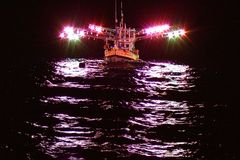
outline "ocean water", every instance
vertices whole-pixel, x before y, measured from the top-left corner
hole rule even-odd
[[[221,72],[213,71],[203,67],[196,67],[186,64],[168,61],[150,61],[141,67],[131,68],[111,68],[102,65],[103,60],[93,59],[71,59],[67,58],[58,60],[40,60],[36,63],[20,67],[16,65],[5,71],[5,75],[1,82],[2,95],[1,118],[0,159],[58,159],[62,160],[117,159],[238,159],[237,147],[235,126],[237,126],[237,120],[229,91],[229,83]],[[85,62],[85,67],[79,67],[79,62]]]

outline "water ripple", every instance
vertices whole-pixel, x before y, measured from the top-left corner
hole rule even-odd
[[[27,122],[36,132],[30,134],[36,142],[39,150],[53,158],[64,159],[93,159],[93,155],[103,158],[116,159],[128,158],[132,159],[163,158],[191,158],[196,157],[198,150],[198,144],[201,138],[204,133],[200,129],[203,125],[202,121],[205,117],[201,109],[205,108],[204,103],[196,103],[191,99],[194,99],[194,92],[199,75],[195,69],[187,65],[165,62],[150,62],[146,65],[142,67],[127,69],[112,69],[102,65],[102,60],[67,59],[50,63],[53,65],[52,75],[42,81],[40,86],[41,92],[38,104],[44,108],[44,113],[40,115],[41,119],[33,119]],[[79,68],[79,61],[85,61],[85,68]]]

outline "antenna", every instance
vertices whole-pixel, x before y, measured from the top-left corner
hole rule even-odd
[[[118,19],[117,16],[117,0],[115,0],[115,28],[117,28]]]
[[[123,28],[123,22],[124,24],[123,20],[124,22],[123,17],[124,19],[123,8],[123,4],[121,0],[121,24]]]
[[[123,4],[121,0],[121,15],[123,18]]]

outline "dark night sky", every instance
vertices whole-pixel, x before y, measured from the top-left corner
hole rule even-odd
[[[217,64],[229,63],[230,64],[237,54],[238,36],[239,32],[238,27],[240,23],[240,15],[236,4],[228,1],[224,2],[193,1],[175,0],[149,0],[145,1],[133,0],[123,0],[124,4],[124,10],[128,26],[139,28],[143,28],[149,25],[165,21],[171,24],[177,24],[185,26],[189,31],[188,40],[179,44],[182,46],[171,46],[167,48],[166,42],[162,40],[147,40],[137,43],[137,47],[140,48],[142,59],[153,58],[161,58],[166,57],[172,59],[176,59],[209,64],[213,62]],[[112,27],[114,26],[114,0],[51,0],[47,1],[37,0],[26,0],[28,1],[10,2],[7,4],[3,4],[5,9],[2,14],[4,23],[7,31],[2,34],[6,36],[4,41],[5,51],[5,56],[16,59],[21,58],[26,59],[30,57],[35,58],[44,56],[55,57],[66,56],[67,52],[64,44],[60,44],[57,38],[58,32],[64,24],[73,24],[83,26],[92,23],[103,24],[101,25]],[[83,40],[83,43],[76,48],[69,56],[98,57],[103,57],[102,48],[103,42],[99,41],[95,41]]]

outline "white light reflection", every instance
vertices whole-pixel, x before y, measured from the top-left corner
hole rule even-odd
[[[87,121],[96,122],[101,120],[101,118],[91,119],[90,118],[78,117],[69,116],[68,114],[47,114],[46,117],[47,118],[55,119],[58,123],[52,126],[52,127],[51,131],[56,133],[55,134],[54,139],[49,138],[47,137],[43,137],[42,140],[39,145],[48,155],[54,158],[58,158],[58,155],[63,153],[65,149],[69,149],[76,148],[76,147],[83,148],[96,147],[97,145],[93,140],[96,133],[96,132],[93,128],[89,127],[84,127],[79,125],[79,121],[82,121],[89,122]],[[50,127],[48,127],[48,130],[50,130]],[[36,124],[35,127],[37,127]]]
[[[190,126],[194,124],[193,120],[189,116],[191,108],[195,107],[201,108],[203,104],[195,104],[193,107],[185,102],[179,102],[173,101],[161,100],[143,99],[145,100],[133,104],[133,107],[137,110],[141,111],[144,115],[137,117],[131,117],[128,122],[130,126],[136,126],[133,128],[139,128],[139,129],[135,129],[135,133],[137,133],[136,139],[139,138],[144,141],[139,144],[132,144],[126,145],[128,152],[134,154],[138,154],[146,156],[152,156],[156,157],[163,158],[187,157],[192,154],[189,147],[197,143],[196,141],[186,140],[185,142],[181,141],[178,141],[172,137],[172,141],[168,139],[164,140],[165,139],[158,139],[158,136],[148,136],[149,133],[154,134],[161,134],[161,131],[157,132],[156,131],[157,128],[162,126],[164,129],[167,126],[180,126],[185,125]],[[178,129],[174,130],[178,133],[186,132],[184,130]],[[145,128],[145,130],[140,129]]]
[[[186,104],[188,103],[162,100],[150,100],[146,99],[141,102],[137,104],[133,105],[136,110],[140,110],[144,113],[143,116],[139,117],[135,117],[131,118],[129,122],[135,124],[143,125],[148,126],[148,128],[154,127],[166,124],[169,125],[191,124],[191,121],[186,118],[189,113],[190,108],[194,107]]]
[[[185,65],[180,65],[168,63],[160,63],[156,62],[154,63],[150,63],[150,65],[149,69],[141,70],[137,70],[139,75],[142,75],[138,78],[135,78],[136,82],[139,86],[143,86],[142,88],[138,88],[138,91],[142,92],[146,92],[150,94],[151,95],[160,95],[159,91],[175,90],[179,92],[187,92],[191,90],[191,89],[195,87],[194,83],[191,81],[197,77],[192,76],[190,71],[191,71],[189,66]]]
[[[189,153],[189,151],[181,148],[182,145],[187,145],[187,143],[183,142],[179,142],[177,143],[167,144],[167,143],[160,145],[155,145],[148,143],[140,144],[136,144],[128,146],[128,152],[134,154],[138,154],[146,156],[152,156],[160,158],[174,158],[187,157],[187,156]]]
[[[56,75],[60,75],[66,77],[83,77],[85,78],[90,77],[95,75],[93,74],[99,75],[97,74],[101,73],[101,68],[96,64],[98,64],[103,61],[101,60],[90,60],[86,61],[86,67],[84,68],[80,68],[79,65],[80,61],[75,59],[67,59],[62,61],[56,62],[55,67],[55,73]]]
[[[201,106],[190,106],[186,101],[179,102],[172,100],[164,100],[164,96],[167,95],[169,90],[179,92],[187,92],[194,88],[194,81],[196,77],[191,75],[191,68],[186,65],[179,65],[167,63],[150,63],[149,69],[135,69],[137,73],[130,77],[133,81],[133,87],[126,85],[129,89],[129,93],[144,93],[148,95],[143,98],[135,97],[129,101],[124,104],[135,111],[139,111],[140,116],[132,114],[123,121],[127,123],[126,128],[117,129],[114,132],[113,129],[105,130],[104,126],[96,124],[103,124],[105,118],[92,118],[94,114],[88,115],[79,109],[80,114],[88,117],[69,116],[68,114],[54,114],[46,116],[48,118],[53,118],[54,126],[44,125],[43,128],[53,132],[53,139],[43,138],[40,144],[42,149],[52,156],[56,157],[68,149],[76,148],[91,149],[106,153],[107,152],[113,152],[121,154],[124,156],[133,154],[158,157],[184,157],[191,154],[189,150],[193,143],[191,140],[183,142],[175,139],[169,142],[165,139],[152,134],[156,128],[164,126],[172,127],[179,126],[192,125],[193,120],[188,118],[192,108]],[[54,83],[54,87],[79,88],[88,89],[90,82],[84,83],[88,80],[94,80],[94,84],[90,87],[104,87],[108,90],[107,85],[101,83],[97,77],[111,76],[111,74],[105,76],[98,64],[99,62],[89,60],[84,68],[79,68],[79,61],[75,60],[66,60],[55,63],[55,74],[66,79],[66,81]],[[90,98],[85,99],[76,94],[76,97],[70,95],[64,96],[58,96],[44,97],[41,101],[48,104],[59,104],[66,103],[88,108],[94,100]],[[97,105],[106,110],[114,109],[112,101],[106,104],[100,103],[101,99],[96,98]],[[125,89],[120,83],[118,90],[124,91]],[[178,132],[186,132],[185,128],[181,128]],[[102,143],[97,143],[96,139],[102,141]],[[116,141],[124,143],[119,145]],[[126,143],[121,141],[123,140],[129,141]],[[119,131],[122,131],[118,134],[115,134]],[[34,127],[40,126],[35,124]],[[122,120],[120,114],[119,119]]]
[[[61,75],[65,77],[79,77],[86,76],[87,74],[87,70],[84,68],[79,68],[79,61],[75,60],[68,60],[70,61],[65,61],[57,62],[55,66],[56,72],[54,72],[58,75]]]
[[[40,99],[41,102],[49,104],[60,104],[64,103],[73,104],[78,104],[82,102],[85,102],[86,103],[90,101],[88,99],[84,99],[76,98],[68,96],[56,96],[54,97],[47,97],[43,99]]]
[[[98,65],[102,63],[102,60],[89,60],[85,61],[85,65],[87,65],[83,68],[80,68],[78,64],[84,60],[70,59],[64,59],[66,60],[59,61],[54,64],[55,69],[54,71],[55,77],[51,80],[46,80],[44,85],[54,88],[54,87],[69,88],[78,88],[85,89],[90,88],[90,84],[81,83],[76,79],[83,80],[94,79],[97,77],[103,77],[104,72],[103,74],[102,68],[98,67],[100,66]],[[66,80],[64,79],[69,78]]]

